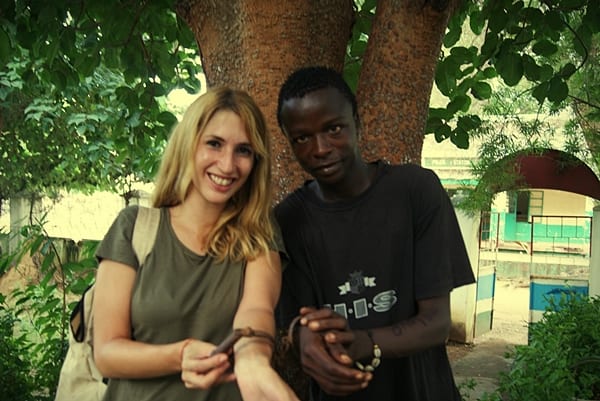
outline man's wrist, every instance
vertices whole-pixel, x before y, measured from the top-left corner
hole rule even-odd
[[[364,344],[359,347],[360,352],[359,357],[355,359],[355,364],[357,368],[363,371],[368,372],[372,372],[380,365],[381,361],[382,354],[381,350],[379,346],[375,341],[372,334],[371,330],[360,330],[361,336],[363,339],[366,335],[366,347]],[[368,349],[368,352],[365,357],[365,351],[366,353]]]

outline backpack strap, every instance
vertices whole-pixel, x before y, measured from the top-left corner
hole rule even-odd
[[[160,209],[140,206],[138,208],[138,212],[134,226],[132,237],[132,246],[138,260],[139,267],[141,267],[154,245],[160,221]]]
[[[151,251],[154,244],[160,221],[160,209],[139,206],[138,213],[134,226],[132,238],[132,246],[138,260],[139,266],[143,264],[147,256]],[[86,340],[91,343],[92,321],[91,316],[86,316],[86,313],[91,315],[91,306],[93,301],[94,291],[94,285],[92,284],[85,290],[70,316],[71,333],[75,342],[82,342]]]

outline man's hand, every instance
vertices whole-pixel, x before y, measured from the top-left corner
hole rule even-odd
[[[373,376],[369,373],[360,371],[351,367],[353,362],[339,337],[342,333],[346,343],[352,340],[347,322],[344,318],[328,309],[301,308],[302,318],[300,322],[299,336],[300,358],[304,371],[318,383],[322,390],[331,395],[342,396],[350,394],[365,388]],[[327,342],[324,337],[336,334],[336,340],[332,342]]]

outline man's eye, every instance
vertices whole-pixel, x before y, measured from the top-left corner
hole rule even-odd
[[[341,132],[342,128],[340,125],[335,125],[328,128],[328,133],[332,134],[336,134],[340,132]]]
[[[297,144],[302,144],[307,142],[308,140],[308,136],[304,135],[300,135],[293,138],[293,142]]]

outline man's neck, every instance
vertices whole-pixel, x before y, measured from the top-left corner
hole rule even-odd
[[[322,200],[326,202],[333,202],[352,199],[366,191],[370,186],[375,176],[376,164],[367,164],[361,160],[352,171],[347,174],[343,181],[334,185],[327,185],[314,181],[312,188],[315,194]]]

